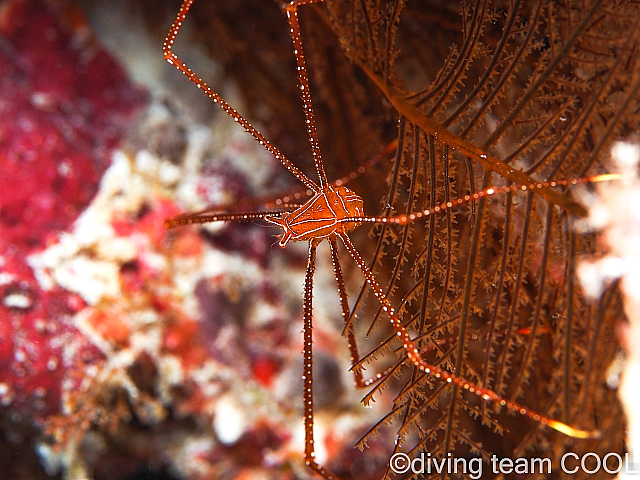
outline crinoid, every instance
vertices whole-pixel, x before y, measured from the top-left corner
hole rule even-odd
[[[322,12],[305,6],[334,31],[350,59],[389,101],[399,118],[397,153],[390,170],[381,214],[366,217],[362,198],[347,187],[329,183],[320,149],[298,19],[298,7],[323,0],[293,0],[284,7],[288,16],[309,139],[319,183],[314,182],[182,62],[171,49],[193,0],[185,0],[164,44],[164,57],[247,131],[305,186],[310,198],[302,203],[280,201],[272,211],[227,212],[214,210],[183,215],[166,221],[167,228],[209,222],[263,220],[281,228],[280,247],[291,241],[308,241],[308,258],[303,301],[305,462],[327,480],[339,477],[315,462],[312,363],[312,299],[317,246],[325,239],[329,242],[357,385],[373,387],[364,402],[400,377],[393,409],[360,441],[362,446],[381,426],[400,421],[394,452],[412,460],[428,453],[430,459],[480,457],[491,466],[493,452],[503,457],[544,456],[561,477],[560,462],[568,448],[566,438],[551,434],[545,425],[577,439],[571,449],[620,452],[622,421],[608,410],[612,395],[598,387],[616,346],[604,338],[620,310],[617,292],[608,293],[598,307],[584,305],[574,278],[578,252],[593,251],[593,239],[576,233],[571,215],[585,212],[566,192],[572,184],[609,179],[601,174],[600,157],[623,126],[638,125],[637,93],[640,85],[637,45],[640,40],[640,14],[630,6],[609,7],[602,1],[561,6],[545,2],[464,3],[459,14],[463,41],[446,52],[428,37],[445,38],[434,18],[448,12],[402,2],[330,2]],[[405,55],[441,64],[436,76],[424,68],[413,82],[429,79],[426,89],[416,92],[404,91],[394,67]],[[382,340],[363,356],[358,355],[355,319],[371,293],[379,302],[368,330],[382,332]],[[366,279],[354,306],[349,307],[338,251],[338,238]],[[361,224],[374,224],[373,258],[366,264],[348,235]],[[363,365],[390,351],[397,358],[370,381],[362,380]],[[419,475],[471,476],[471,472],[433,469]],[[492,473],[534,473],[541,476],[549,473],[526,470],[496,471]],[[596,447],[597,429],[606,432],[607,441]],[[384,478],[401,472],[391,463]],[[455,206],[471,205],[465,215]],[[480,190],[474,179],[483,170]],[[454,343],[438,340],[454,334]],[[423,22],[432,29],[417,28]]]

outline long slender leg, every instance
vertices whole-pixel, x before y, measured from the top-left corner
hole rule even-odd
[[[305,184],[306,187],[316,192],[320,190],[316,184],[305,175],[240,114],[227,103],[215,92],[172,52],[172,47],[180,29],[194,0],[184,0],[179,12],[168,34],[163,47],[164,58],[173,65],[185,75],[215,103],[219,105],[222,110],[230,116],[238,123],[272,154],[298,179]]]
[[[283,213],[282,209],[277,211],[242,212],[214,214],[216,213],[208,214],[204,212],[193,213],[182,215],[165,220],[164,224],[166,228],[172,228],[185,225],[208,223],[222,221],[249,221],[259,219],[266,219],[264,217],[279,216]]]
[[[334,271],[337,284],[340,301],[342,309],[342,315],[346,325],[347,324],[350,313],[344,279],[338,255],[338,246],[335,237],[329,237],[329,241],[331,252]],[[352,325],[348,327],[346,332],[351,359],[351,364],[353,368],[360,360],[355,336],[353,327]],[[362,388],[367,386],[363,378],[361,369],[354,369],[354,377],[356,388]]]
[[[385,312],[389,317],[397,335],[400,339],[409,361],[422,372],[456,385],[461,388],[477,395],[487,401],[491,401],[506,407],[511,410],[557,430],[568,435],[578,438],[596,438],[600,436],[600,431],[587,431],[576,429],[544,415],[536,413],[517,403],[506,399],[491,390],[473,384],[436,366],[427,363],[422,359],[420,351],[403,325],[381,287],[346,234],[340,233],[340,237],[352,257],[364,275]]]
[[[306,70],[306,65],[301,37],[297,11],[298,6],[311,3],[315,3],[324,0],[291,0],[286,6],[286,10],[290,26],[290,31],[293,42],[299,76],[301,93],[310,143],[316,168],[320,181],[320,187],[323,188],[328,185],[328,182],[321,156],[309,86],[308,76]]]
[[[312,320],[313,316],[312,311],[313,281],[316,265],[316,249],[321,240],[314,239],[309,242],[308,261],[304,290],[303,317],[304,330],[303,379],[304,422],[305,434],[305,449],[304,456],[306,465],[313,470],[328,480],[338,480],[338,478],[315,461],[314,436],[313,384],[312,367],[313,363],[312,348]]]
[[[362,374],[361,367],[354,368],[360,361],[360,359],[353,324],[348,324],[350,313],[344,279],[339,259],[337,242],[335,237],[329,237],[332,259],[342,311],[342,315],[345,323],[345,330],[342,334],[347,336],[348,346],[350,353],[352,367],[354,375],[354,380],[356,388],[365,388],[385,378],[393,370],[393,366],[365,380]]]
[[[523,185],[501,186],[489,187],[473,194],[464,196],[452,201],[447,201],[437,206],[420,211],[408,214],[386,217],[347,217],[338,219],[338,223],[375,223],[404,225],[421,218],[425,218],[431,215],[448,210],[454,207],[477,201],[482,197],[486,197],[504,194],[510,192],[521,192],[548,189],[561,186],[568,187],[580,184],[614,180],[618,180],[623,177],[619,174],[603,174],[595,176],[577,179],[566,179],[554,181],[547,181]]]

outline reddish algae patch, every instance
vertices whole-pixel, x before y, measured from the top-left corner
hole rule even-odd
[[[0,214],[0,398],[2,404],[36,417],[45,416],[60,410],[60,382],[67,369],[96,360],[102,355],[69,323],[69,318],[85,306],[81,298],[58,287],[46,290],[40,286],[26,260],[29,255],[42,249],[54,240],[57,232],[67,229],[89,203],[97,192],[102,175],[111,162],[111,151],[119,144],[133,116],[145,103],[145,92],[130,83],[124,71],[92,36],[80,13],[74,9],[54,10],[42,2],[13,0],[0,6],[0,32],[3,42],[0,52]]]

